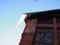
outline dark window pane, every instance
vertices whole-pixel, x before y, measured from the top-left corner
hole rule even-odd
[[[39,44],[42,45],[54,45],[52,44],[48,44],[44,43],[46,44]]]
[[[47,18],[43,19],[39,19],[38,22],[41,24],[52,24],[53,20],[52,22],[52,18]]]
[[[52,32],[52,28],[48,29],[50,28],[41,28],[36,31],[41,32]]]
[[[35,38],[36,36],[35,41],[36,42],[38,42],[39,44],[40,40],[40,34],[41,33],[37,32]]]
[[[38,43],[34,43],[34,45],[41,45]]]
[[[52,28],[41,28],[37,29],[35,37],[35,42],[39,43],[40,45],[44,45],[53,44],[53,34],[52,30],[53,32]]]
[[[60,17],[57,17],[56,20],[57,24],[59,24],[60,22]]]
[[[59,45],[60,45],[60,27],[58,30],[58,39]]]
[[[52,43],[53,41],[52,35],[53,37],[52,32],[48,32],[48,34],[47,32],[44,38],[45,41],[43,42],[48,43]]]

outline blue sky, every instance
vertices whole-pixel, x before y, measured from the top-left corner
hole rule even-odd
[[[21,23],[17,29],[18,30],[14,30],[14,28],[15,28],[18,21],[21,16],[21,14],[29,12],[33,12],[45,10],[56,9],[60,8],[60,0],[41,0],[37,1],[33,0],[35,1],[31,0],[0,0],[0,45],[18,45],[19,42],[21,37],[21,34],[23,30],[25,23],[23,22]]]

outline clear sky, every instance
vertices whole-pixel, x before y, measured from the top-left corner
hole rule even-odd
[[[18,45],[19,42],[21,37],[21,33],[22,33],[25,23],[23,22],[21,23],[17,29],[18,30],[14,30],[14,28],[15,28],[18,21],[21,16],[21,14],[29,12],[33,12],[45,10],[56,9],[60,8],[60,0],[38,0],[40,1],[36,0],[0,0],[0,45]]]

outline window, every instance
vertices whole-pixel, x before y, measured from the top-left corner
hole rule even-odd
[[[57,24],[60,24],[60,17],[57,17],[56,20]]]
[[[59,45],[60,45],[60,28],[58,28],[58,39]]]
[[[52,45],[50,44],[39,44],[42,45]]]
[[[52,18],[46,18],[42,19],[38,19],[38,22],[41,24],[52,24],[53,20],[52,22]]]
[[[53,38],[51,37],[53,36],[52,33],[53,32],[50,32],[46,33],[46,34],[44,38],[45,41],[43,42],[48,43],[52,43]]]
[[[39,45],[39,43],[34,43],[34,45]]]
[[[40,28],[38,29],[37,29],[35,37],[35,43],[37,43],[40,45],[49,45],[49,44],[53,45],[53,35],[52,28]],[[36,45],[37,44],[35,44],[35,45]]]
[[[35,38],[36,36],[35,41],[35,42],[40,43],[40,34],[41,33],[37,32]]]

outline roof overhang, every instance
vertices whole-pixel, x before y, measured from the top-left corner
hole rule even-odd
[[[60,9],[53,9],[55,10],[50,10],[37,12],[27,13],[26,12],[27,16],[25,19],[25,21],[26,23],[26,20],[31,19],[39,18],[46,17],[51,17],[56,16],[54,17],[59,16],[60,16]]]

